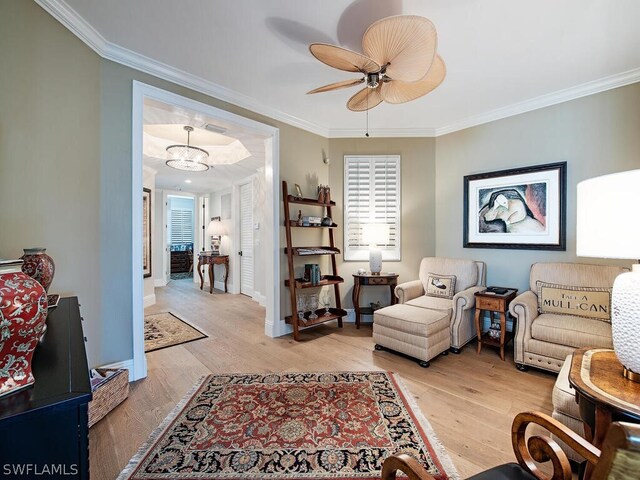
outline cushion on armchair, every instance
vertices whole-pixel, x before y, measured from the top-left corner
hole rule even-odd
[[[610,323],[611,319],[611,288],[604,288],[560,285],[539,281],[536,282],[537,287],[538,301],[538,309],[539,313],[552,313],[564,315],[571,315],[596,319]]]
[[[427,281],[424,286],[425,293],[427,296],[452,299],[455,293],[456,277],[455,275],[448,275],[433,273],[428,273],[426,276]]]
[[[421,262],[419,272],[419,277],[426,289],[429,274],[455,276],[456,280],[454,290],[454,294],[458,293],[478,284],[478,267],[474,260],[445,258],[441,257],[426,257]]]
[[[423,295],[418,297],[407,302],[407,305],[428,309],[438,310],[451,312],[454,307],[452,299],[434,297]]]
[[[591,346],[597,348],[612,348],[611,329],[610,324],[599,320],[570,315],[550,314],[540,314],[533,322],[531,329],[531,335],[533,339],[576,348],[580,348],[586,346]]]

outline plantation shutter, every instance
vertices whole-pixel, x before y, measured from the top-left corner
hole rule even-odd
[[[400,155],[392,156],[345,156],[344,197],[345,204],[344,227],[344,258],[348,261],[366,261],[369,257],[369,245],[364,243],[362,237],[362,230],[365,223],[380,223],[389,225],[389,240],[384,244],[377,244],[382,251],[383,260],[400,260],[401,256],[400,245]]]
[[[193,233],[194,231],[194,226],[193,211],[185,209],[171,209],[171,244],[193,243],[194,239]]]

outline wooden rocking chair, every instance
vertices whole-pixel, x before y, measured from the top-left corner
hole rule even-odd
[[[588,461],[587,476],[592,480],[603,480],[607,479],[624,480],[640,479],[640,425],[620,422],[612,424],[605,439],[602,452],[559,422],[547,415],[535,411],[517,414],[512,425],[512,444],[518,463],[511,463],[492,468],[466,480],[572,480],[572,473],[568,459],[557,443],[548,436],[533,435],[527,440],[525,432],[529,424],[539,425],[555,435]],[[410,480],[435,480],[416,459],[406,454],[399,454],[388,457],[383,463],[382,480],[395,480],[397,471],[403,471]],[[543,463],[552,462],[553,472],[551,476],[540,470],[535,463]]]

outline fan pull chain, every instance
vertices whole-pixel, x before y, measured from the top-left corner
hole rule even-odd
[[[368,111],[369,113],[368,100],[369,96],[367,93],[366,100],[366,130],[365,137],[369,137],[369,118]]]

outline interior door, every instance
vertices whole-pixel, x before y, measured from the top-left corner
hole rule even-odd
[[[253,218],[253,201],[252,184],[248,183],[240,186],[240,250],[239,254],[240,262],[240,293],[253,297],[254,292],[254,257]]]

